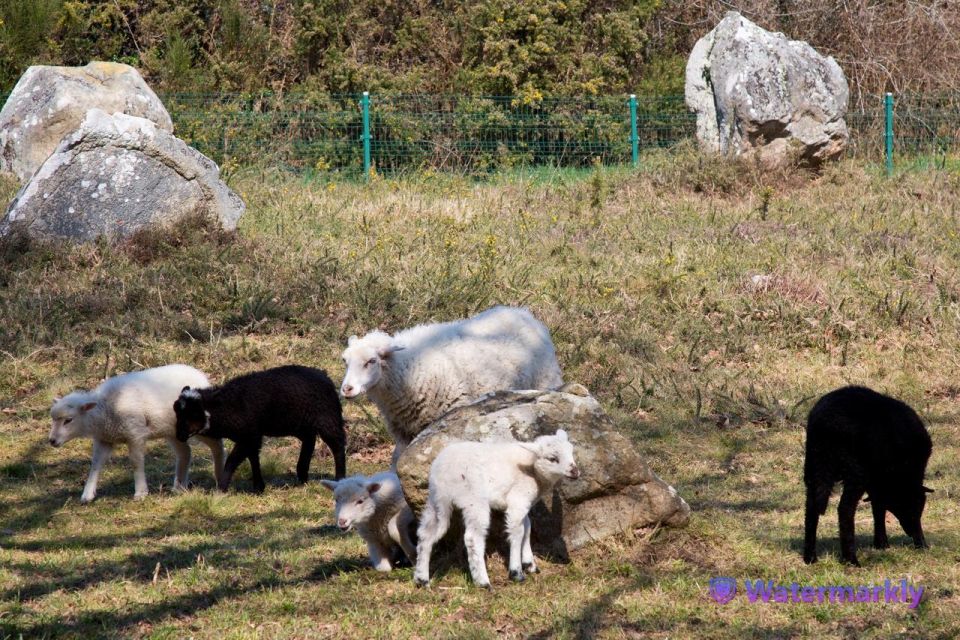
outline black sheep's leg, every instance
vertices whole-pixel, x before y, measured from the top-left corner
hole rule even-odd
[[[342,432],[331,435],[323,435],[321,432],[321,438],[330,450],[334,458],[335,468],[335,479],[339,480],[345,477],[346,473],[345,436]]]
[[[232,480],[232,476],[239,465],[247,456],[247,450],[243,443],[237,442],[225,460],[223,472],[217,487],[223,492],[227,491]]]
[[[805,564],[811,564],[817,562],[816,542],[819,517],[825,512],[832,487],[819,484],[807,484],[807,494],[805,516],[805,531],[803,556]]]
[[[263,441],[261,437],[256,440],[249,445],[248,456],[251,466],[251,472],[255,493],[262,493],[265,489],[265,483],[261,471],[259,456]]]
[[[838,508],[838,515],[841,550],[841,560],[855,566],[860,566],[856,556],[856,549],[854,519],[857,506],[864,493],[863,489],[855,485],[845,485],[840,500]]]
[[[300,483],[307,483],[309,470],[316,443],[316,435],[306,436],[301,439],[301,448],[297,464],[297,476]]]
[[[885,524],[886,509],[871,495],[871,505],[874,523],[874,537],[873,546],[877,549],[885,549],[889,547],[888,539]]]

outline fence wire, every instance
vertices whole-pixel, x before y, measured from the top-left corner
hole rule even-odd
[[[512,96],[404,95],[373,95],[369,96],[369,152],[371,168],[379,173],[431,169],[481,174],[518,166],[580,167],[595,164],[629,164],[633,159],[632,150],[668,149],[695,139],[695,116],[687,110],[682,96],[636,97],[636,139],[632,138],[630,99],[625,96],[561,97],[534,99]],[[169,93],[161,96],[174,122],[176,135],[225,167],[267,163],[302,172],[335,172],[361,175],[364,171],[364,128],[360,94],[193,94]],[[960,165],[960,94],[896,96],[893,121],[894,155],[899,164]],[[880,162],[884,159],[885,120],[882,95],[876,97],[874,107],[849,112],[845,118],[850,132],[849,156]]]

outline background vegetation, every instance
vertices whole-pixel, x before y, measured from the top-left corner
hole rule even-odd
[[[224,235],[196,221],[168,234],[142,234],[124,243],[77,246],[8,239],[0,247],[0,614],[0,638],[39,637],[247,638],[296,637],[824,638],[955,637],[960,633],[960,564],[958,385],[960,377],[960,177],[946,170],[903,174],[889,180],[849,161],[814,178],[792,172],[772,175],[676,152],[644,157],[641,172],[607,169],[506,174],[484,183],[441,175],[375,180],[369,185],[313,181],[270,171],[236,169],[229,179],[250,205],[237,234]],[[118,372],[176,361],[194,363],[216,379],[291,361],[320,366],[342,377],[339,354],[349,334],[460,317],[498,302],[529,305],[551,329],[566,378],[586,384],[659,472],[692,504],[694,515],[689,529],[631,531],[576,553],[568,565],[545,561],[544,572],[521,585],[509,584],[501,557],[491,557],[494,593],[471,588],[464,566],[442,568],[432,590],[417,590],[409,569],[382,576],[364,567],[364,543],[333,528],[330,496],[316,483],[295,485],[296,441],[272,440],[265,451],[268,493],[254,496],[245,476],[229,495],[215,495],[206,452],[196,449],[195,489],[183,495],[169,492],[172,457],[164,444],[153,446],[148,467],[151,497],[134,503],[130,469],[120,450],[103,477],[100,496],[90,507],[77,503],[89,462],[89,443],[77,441],[55,450],[45,443],[51,398]],[[822,521],[821,563],[809,568],[801,560],[803,420],[815,396],[846,382],[866,383],[912,402],[927,420],[935,445],[926,483],[934,488],[924,520],[932,550],[917,553],[893,521],[890,550],[872,551],[869,507],[857,516],[862,570],[838,564],[834,509]],[[707,597],[708,580],[718,575],[809,584],[880,584],[905,578],[927,590],[916,611],[899,604],[758,606],[741,597],[722,607]],[[387,467],[390,447],[375,409],[365,401],[347,403],[351,473]],[[313,476],[332,472],[325,451],[314,461]]]
[[[729,0],[213,0],[0,0],[0,92],[8,91],[28,65],[38,63],[78,65],[97,59],[124,61],[142,69],[154,87],[164,92],[254,91],[340,93],[357,91],[539,96],[614,94],[660,95],[682,93],[685,58],[696,39],[711,29],[727,10],[738,9],[762,26],[805,40],[837,58],[850,80],[854,105],[861,108],[869,96],[886,90],[936,92],[956,88],[960,66],[960,4],[938,0]]]

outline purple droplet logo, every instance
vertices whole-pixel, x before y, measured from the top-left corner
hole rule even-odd
[[[719,604],[725,604],[731,601],[736,596],[736,582],[733,578],[719,577],[710,579],[709,588],[711,597]]]

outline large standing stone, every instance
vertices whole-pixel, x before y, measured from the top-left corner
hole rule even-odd
[[[0,171],[13,173],[22,181],[27,180],[55,149],[63,138],[76,130],[90,109],[99,108],[109,113],[119,112],[146,118],[154,122],[162,131],[173,132],[170,116],[157,96],[147,85],[137,70],[128,65],[109,62],[92,62],[82,67],[30,66],[17,83],[0,113]]]
[[[245,207],[241,199],[219,179],[219,169],[213,161],[146,119],[122,114],[109,115],[98,109],[92,109],[74,134],[65,139],[16,195],[0,225],[0,236],[16,226],[32,236],[68,238],[85,242],[101,236],[114,237],[125,236],[141,228],[169,225],[189,216],[201,215],[217,220],[224,229],[233,230]]]
[[[448,444],[457,441],[530,441],[540,435],[552,434],[559,428],[566,429],[575,448],[575,456],[582,475],[578,480],[562,480],[548,504],[539,503],[531,513],[533,545],[541,551],[561,556],[590,542],[637,527],[661,523],[671,526],[685,526],[689,520],[690,508],[677,492],[653,473],[628,439],[615,430],[611,420],[585,388],[577,384],[569,384],[556,391],[504,391],[488,394],[471,404],[451,410],[419,435],[400,456],[397,467],[405,495],[415,513],[421,511],[427,499],[429,467],[440,450]]]
[[[806,165],[815,167],[840,155],[847,145],[848,132],[844,119],[848,102],[848,86],[842,70],[832,57],[824,57],[805,42],[788,40],[783,34],[768,32],[735,12],[729,12],[717,26],[696,43],[687,62],[685,91],[687,106],[697,113],[697,136],[703,150],[734,156],[757,153],[766,166],[781,166],[795,159]]]

